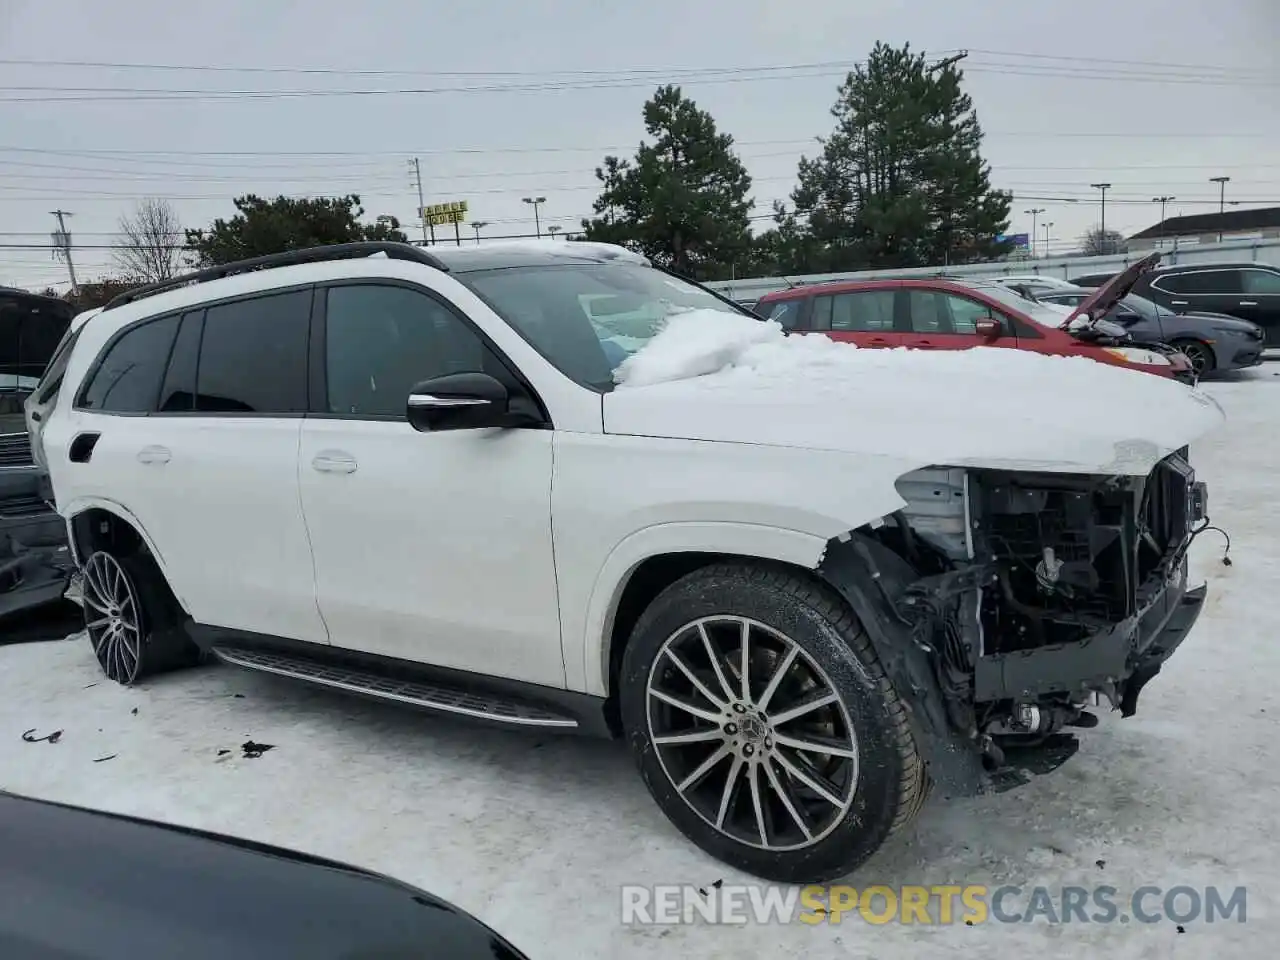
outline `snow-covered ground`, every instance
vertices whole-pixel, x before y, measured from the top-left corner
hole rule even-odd
[[[1248,887],[1248,922],[1125,924],[868,925],[853,919],[839,925],[623,927],[619,886],[746,881],[683,841],[651,802],[621,745],[486,729],[322,693],[284,681],[216,667],[165,677],[130,691],[102,680],[84,640],[0,647],[0,787],[21,793],[227,832],[368,866],[440,894],[488,922],[535,959],[568,957],[878,957],[1216,957],[1261,956],[1275,941],[1280,870],[1279,647],[1273,629],[1280,602],[1280,373],[1265,368],[1207,388],[1227,409],[1229,424],[1192,451],[1199,475],[1210,482],[1211,516],[1231,533],[1233,566],[1221,565],[1222,539],[1206,533],[1193,550],[1194,573],[1211,584],[1207,609],[1190,639],[1143,695],[1137,717],[1107,716],[1064,769],[1010,794],[928,807],[912,831],[888,844],[854,879],[856,885],[971,884],[1061,887],[1109,884],[1125,894],[1142,885]],[[63,730],[56,744],[23,742],[21,734],[34,727],[37,735]],[[275,749],[248,760],[239,747],[250,738]]]

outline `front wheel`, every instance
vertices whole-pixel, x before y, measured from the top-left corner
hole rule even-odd
[[[918,811],[928,790],[924,767],[911,734],[906,713],[855,616],[839,597],[817,582],[777,567],[719,564],[692,573],[665,590],[642,615],[624,655],[620,692],[623,722],[645,784],[670,820],[693,842],[722,861],[771,881],[799,883],[835,879],[857,868]]]
[[[1184,354],[1198,377],[1214,370],[1216,363],[1216,359],[1211,347],[1197,340],[1180,339],[1172,341],[1170,345]]]

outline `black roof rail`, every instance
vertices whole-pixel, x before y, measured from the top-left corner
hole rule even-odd
[[[448,266],[436,256],[412,244],[392,241],[361,241],[291,250],[202,269],[167,280],[142,286],[117,295],[103,307],[103,312],[164,292],[192,284],[201,283],[255,270],[373,256],[380,253],[389,258],[416,262],[447,272]]]

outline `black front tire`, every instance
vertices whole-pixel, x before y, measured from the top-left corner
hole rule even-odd
[[[866,632],[842,598],[811,577],[778,566],[734,563],[710,566],[691,573],[663,591],[640,617],[624,653],[619,688],[622,721],[637,765],[649,791],[670,820],[691,841],[721,861],[770,881],[793,883],[823,882],[847,875],[873,855],[890,835],[906,826],[920,810],[930,789],[925,767],[912,736],[905,709],[880,664]],[[669,643],[691,625],[726,617],[744,618],[800,647],[794,662],[804,661],[827,681],[852,729],[856,764],[847,808],[830,810],[831,824],[813,839],[793,845],[745,842],[716,825],[683,794],[658,753],[669,745],[655,743],[650,683],[656,677],[655,660],[669,658]],[[774,809],[808,789],[791,773],[798,765],[776,760],[773,771],[758,778],[762,784],[777,777],[782,786],[771,787]],[[738,805],[737,787],[726,786],[719,810]],[[701,674],[707,689],[725,690],[713,668]],[[761,837],[767,839],[764,819],[756,812]],[[737,775],[735,766],[726,772],[726,783]]]

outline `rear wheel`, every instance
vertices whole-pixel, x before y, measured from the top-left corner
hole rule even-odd
[[[98,662],[108,678],[129,686],[146,676],[194,664],[200,659],[199,652],[182,630],[177,608],[166,588],[159,570],[150,558],[137,553],[119,557],[105,550],[93,553],[85,562],[83,569],[83,605],[86,631]]]
[[[646,785],[667,816],[693,842],[717,858],[763,878],[783,882],[816,882],[840,877],[859,866],[920,809],[928,784],[902,705],[881,668],[864,630],[844,603],[819,583],[778,568],[720,564],[690,574],[663,592],[640,618],[624,657],[620,694],[626,731]]]
[[[1191,364],[1197,375],[1202,375],[1215,369],[1216,359],[1211,347],[1201,341],[1189,339],[1180,339],[1171,342],[1171,346],[1183,353]]]

